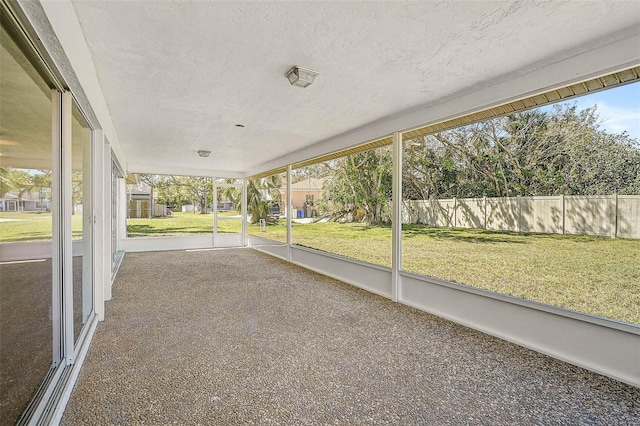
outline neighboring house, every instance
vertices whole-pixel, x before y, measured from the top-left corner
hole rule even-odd
[[[324,179],[314,178],[308,178],[291,185],[292,199],[292,205],[296,212],[295,217],[313,217],[318,215],[317,206],[317,202],[322,196],[322,188],[324,183]],[[285,179],[283,182],[281,189],[281,206],[286,206],[286,194],[287,184]]]
[[[137,184],[129,183],[127,195],[129,201],[127,218],[148,218],[171,215],[171,211],[167,208],[166,204],[157,204],[157,193],[152,191],[152,189],[149,185],[139,182]]]
[[[139,183],[137,184],[130,184],[128,194],[129,205],[127,218],[152,218],[152,207],[153,201],[151,187],[143,183]]]
[[[235,210],[236,208],[236,204],[231,200],[227,198],[223,198],[218,202],[217,209],[223,211],[228,211]]]
[[[32,191],[26,190],[21,193],[19,192],[6,192],[0,199],[0,211],[8,212],[29,211],[35,211],[48,210],[52,206],[46,191]]]

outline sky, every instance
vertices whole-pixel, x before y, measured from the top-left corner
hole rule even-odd
[[[601,123],[601,127],[611,133],[620,133],[626,129],[630,137],[640,140],[640,83],[632,83],[617,88],[606,90],[574,99],[569,101],[571,103],[576,103],[579,111],[597,104],[597,110],[599,114]]]

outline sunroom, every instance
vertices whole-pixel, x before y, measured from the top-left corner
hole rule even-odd
[[[640,5],[636,2],[208,2],[2,1],[0,196],[30,197],[32,208],[0,211],[0,403],[2,424],[167,423],[203,424],[572,423],[629,423],[640,420]]]

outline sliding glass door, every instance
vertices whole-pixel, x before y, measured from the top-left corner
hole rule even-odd
[[[0,424],[13,424],[21,415],[57,360],[53,358],[53,333],[55,312],[59,308],[52,305],[52,270],[58,266],[52,264],[52,203],[58,202],[52,192],[52,171],[54,162],[52,150],[52,106],[51,90],[47,81],[40,76],[20,47],[15,35],[3,23],[0,33],[0,110],[1,122],[0,145],[0,406]]]
[[[74,336],[73,341],[77,342],[82,326],[86,324],[93,310],[93,269],[92,236],[93,216],[92,211],[91,138],[91,129],[75,103],[73,103],[72,111],[71,177],[71,195],[71,206],[69,210],[72,216],[73,276],[73,324]]]
[[[43,414],[41,398],[65,378],[65,369],[74,363],[83,327],[91,322],[94,315],[94,289],[92,240],[94,223],[93,207],[92,130],[86,118],[73,99],[41,63],[41,58],[35,51],[12,12],[2,3],[0,9],[2,20],[0,31],[0,337],[0,425],[27,421]]]
[[[123,254],[119,249],[119,232],[120,228],[119,224],[120,194],[120,189],[123,184],[124,177],[122,172],[115,159],[111,163],[111,277],[113,278],[117,270],[118,266]]]

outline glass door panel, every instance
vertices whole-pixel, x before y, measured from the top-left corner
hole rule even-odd
[[[72,146],[71,152],[72,184],[71,210],[72,217],[73,261],[73,308],[74,342],[76,342],[83,326],[88,320],[93,310],[93,283],[92,266],[93,262],[92,245],[92,225],[93,220],[92,209],[91,160],[91,129],[74,103],[72,110]]]
[[[118,261],[118,253],[119,249],[118,238],[118,211],[120,203],[119,202],[119,182],[121,177],[118,171],[118,167],[113,160],[111,166],[111,252],[112,274],[116,272]]]
[[[53,365],[53,343],[52,268],[52,200],[52,113],[53,109],[51,90],[32,65],[4,26],[0,30],[0,306],[0,423],[15,424]]]

